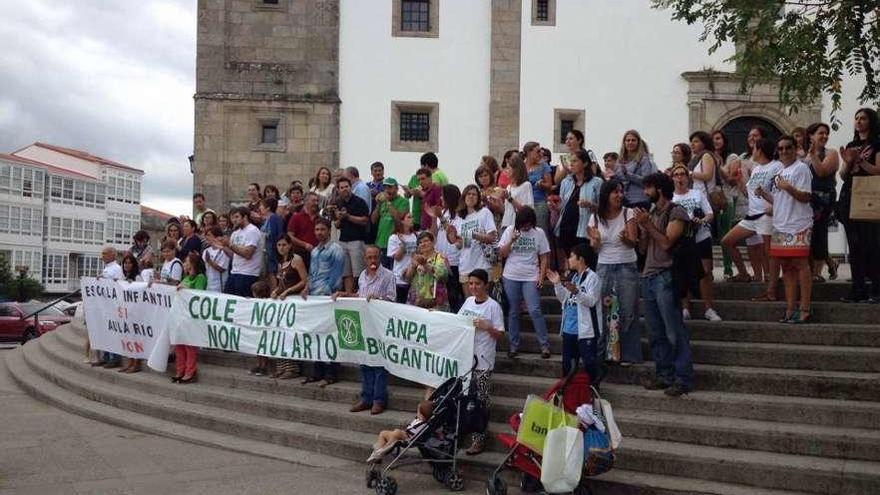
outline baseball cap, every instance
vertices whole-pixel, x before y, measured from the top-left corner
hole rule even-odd
[[[398,186],[398,182],[392,177],[385,177],[382,183],[383,186]]]

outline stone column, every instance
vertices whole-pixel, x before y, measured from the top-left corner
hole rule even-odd
[[[500,162],[505,151],[519,147],[521,35],[522,0],[492,0],[491,13],[490,87],[490,121],[489,152]]]

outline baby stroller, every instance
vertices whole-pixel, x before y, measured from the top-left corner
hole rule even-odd
[[[490,476],[487,482],[487,495],[504,495],[508,492],[506,484],[499,475],[508,467],[521,473],[520,488],[525,492],[535,492],[542,491],[541,479],[541,455],[533,451],[529,448],[517,442],[517,433],[520,427],[521,417],[519,413],[515,413],[507,420],[514,433],[501,433],[497,435],[498,440],[510,450],[508,454],[502,462]],[[543,396],[546,401],[557,404],[570,414],[575,414],[576,409],[583,404],[591,404],[593,400],[590,383],[590,378],[588,374],[573,367],[569,375],[557,381]],[[593,492],[582,482],[574,491],[575,495],[588,495]]]
[[[387,473],[404,466],[426,463],[430,464],[434,479],[445,486],[451,491],[460,491],[464,488],[463,477],[455,457],[459,447],[459,437],[478,431],[483,431],[488,423],[488,412],[480,404],[475,395],[471,394],[465,387],[476,368],[476,359],[474,365],[468,372],[459,377],[449,379],[437,388],[429,398],[433,405],[433,410],[426,427],[420,429],[413,437],[406,441],[397,442],[385,456],[392,460],[382,467],[378,464],[368,464],[366,474],[366,488],[373,488],[378,495],[394,495],[397,491],[397,481]],[[411,449],[418,449],[419,455],[406,455]]]

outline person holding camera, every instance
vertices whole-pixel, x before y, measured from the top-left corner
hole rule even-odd
[[[344,252],[343,284],[346,292],[355,292],[354,276],[364,270],[364,249],[369,230],[370,211],[366,201],[354,194],[350,178],[344,177],[337,178],[336,189],[338,195],[335,206],[332,211],[336,225],[340,232],[339,243],[342,247]]]
[[[690,173],[687,167],[683,165],[676,165],[672,171],[672,178],[675,186],[673,198],[673,202],[684,208],[687,212],[690,219],[698,256],[688,260],[682,260],[680,276],[683,320],[690,319],[689,304],[689,293],[699,295],[703,300],[705,318],[710,321],[721,321],[721,317],[717,313],[712,306],[713,300],[713,256],[711,232],[711,227],[714,217],[712,209],[707,197],[702,190],[690,187]]]

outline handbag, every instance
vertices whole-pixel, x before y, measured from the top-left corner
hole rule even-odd
[[[542,452],[541,471],[541,482],[546,493],[565,493],[570,492],[579,485],[584,463],[584,447],[583,432],[577,427],[563,425],[548,431]],[[552,416],[555,411],[551,409],[548,413]]]
[[[600,431],[595,425],[591,425],[584,436],[584,475],[590,477],[599,475],[609,471],[613,468],[615,457],[614,451],[616,447],[614,439],[617,435],[617,445],[619,445],[619,430],[613,418],[613,414],[609,403],[602,399],[595,388],[591,387],[593,394],[592,406],[594,413],[605,425],[605,432]]]
[[[717,187],[711,192],[709,192],[706,182],[704,182],[704,187],[706,191],[707,198],[713,210],[716,215],[727,207],[728,203],[728,200],[726,195],[721,187]],[[710,154],[715,165],[715,170],[713,174],[713,178],[717,186],[719,183],[718,179],[719,173],[719,167],[714,155]],[[700,162],[701,168],[702,171],[702,162]]]

